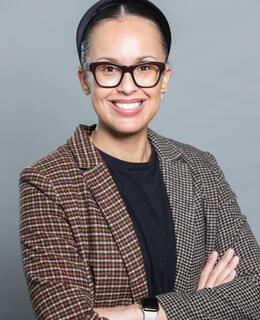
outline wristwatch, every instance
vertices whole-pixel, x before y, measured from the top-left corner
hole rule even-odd
[[[148,298],[150,297],[143,297],[140,301],[139,303],[140,307],[144,314],[144,320],[155,320],[157,315],[158,309],[159,311],[159,306],[158,301],[156,297]]]

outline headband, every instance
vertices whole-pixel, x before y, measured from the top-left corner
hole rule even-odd
[[[150,12],[159,25],[163,33],[167,43],[168,47],[168,55],[170,50],[171,44],[171,32],[170,27],[167,20],[165,16],[160,9],[151,2],[147,0],[117,0],[119,1],[113,0],[99,0],[91,7],[87,11],[83,16],[78,26],[76,34],[76,40],[78,55],[81,63],[81,46],[86,28],[93,18],[103,10],[108,7],[120,4],[129,3],[144,8]]]

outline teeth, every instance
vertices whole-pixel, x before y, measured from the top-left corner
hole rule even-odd
[[[140,102],[134,103],[128,103],[130,104],[122,103],[114,103],[118,108],[125,109],[135,109],[139,107],[140,107],[140,106],[142,102],[141,100]]]

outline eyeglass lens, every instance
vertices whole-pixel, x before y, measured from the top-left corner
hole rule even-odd
[[[157,65],[150,64],[144,65],[135,66],[134,72],[133,72],[136,83],[141,86],[146,87],[153,86],[157,81],[160,74],[160,70]],[[122,74],[122,70],[117,66],[110,64],[101,64],[96,69],[96,76],[97,80],[101,86],[116,86],[120,81]]]

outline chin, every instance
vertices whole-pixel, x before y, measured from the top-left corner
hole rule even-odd
[[[135,134],[140,132],[146,129],[148,125],[146,124],[140,125],[134,124],[132,125],[127,125],[117,126],[114,130],[123,134]]]
[[[148,114],[145,118],[143,114],[141,118],[140,116],[134,117],[115,117],[111,116],[107,117],[98,117],[99,119],[100,126],[105,130],[106,130],[123,134],[132,134],[140,132],[146,130],[151,120],[156,113],[154,114]]]

